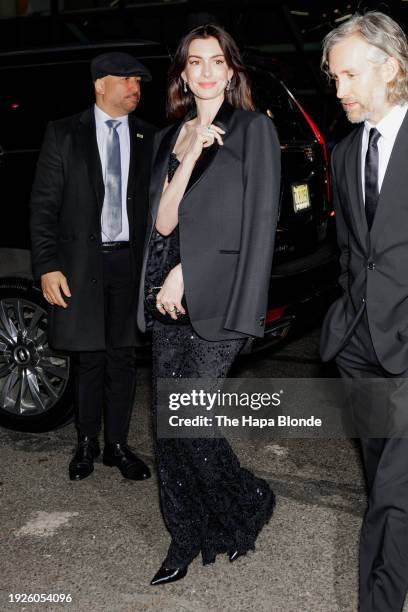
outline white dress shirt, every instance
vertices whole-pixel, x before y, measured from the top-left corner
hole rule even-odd
[[[379,131],[381,135],[377,144],[379,157],[378,180],[378,192],[380,193],[383,181],[391,154],[394,146],[397,135],[404,119],[408,108],[408,103],[394,106],[376,125],[371,124],[367,119],[364,123],[364,129],[362,139],[361,162],[361,171],[363,198],[365,201],[365,159],[368,147],[369,133],[370,129],[374,127]]]
[[[115,237],[115,241],[129,241],[129,225],[127,211],[127,189],[129,172],[130,156],[130,142],[128,116],[117,117],[113,118],[108,115],[95,104],[94,108],[95,116],[97,142],[101,164],[104,183],[106,175],[106,144],[109,128],[105,123],[107,120],[114,119],[122,123],[117,127],[117,132],[119,136],[121,160],[121,184],[122,206],[122,231]],[[102,242],[109,242],[112,240],[102,232]]]

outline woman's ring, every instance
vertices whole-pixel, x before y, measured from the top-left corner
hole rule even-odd
[[[159,308],[164,308],[163,304],[159,302],[156,302],[156,308],[161,309]]]
[[[169,312],[174,312],[176,309],[176,307],[174,306],[167,311]]]

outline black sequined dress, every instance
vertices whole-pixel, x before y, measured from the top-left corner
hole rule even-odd
[[[149,251],[145,279],[145,294],[150,287],[157,287],[162,286],[164,280],[171,269],[177,265],[180,261],[179,232],[178,225],[168,236],[163,236],[154,228],[149,245]],[[180,162],[174,153],[171,153],[169,158],[168,173],[168,181],[170,182]],[[147,329],[151,329],[154,322],[153,317],[146,308],[145,313]]]
[[[206,341],[197,335],[191,325],[167,325],[154,320],[152,337],[153,353],[153,423],[161,508],[164,520],[171,537],[171,543],[164,563],[169,569],[186,565],[201,552],[203,564],[214,563],[217,554],[236,551],[243,555],[250,549],[254,549],[258,533],[271,517],[274,505],[274,495],[266,481],[257,477],[241,466],[229,443],[223,438],[188,439],[184,438],[157,438],[157,379],[162,378],[224,378],[245,342],[241,339],[215,342]],[[157,281],[161,284],[169,270],[180,261],[179,238],[177,227],[169,237],[154,234],[150,245],[148,271],[150,283]],[[170,154],[168,180],[171,180],[179,163],[175,155]]]

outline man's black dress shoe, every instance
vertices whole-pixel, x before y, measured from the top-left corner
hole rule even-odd
[[[106,444],[103,453],[103,461],[104,465],[118,467],[124,478],[135,480],[143,480],[149,478],[151,474],[150,470],[146,464],[134,454],[126,444],[115,443],[113,444]]]
[[[163,564],[151,581],[150,585],[156,585],[165,584],[177,581],[185,577],[187,573],[188,566],[181,567],[174,569],[169,569]]]
[[[98,439],[97,437],[81,436],[79,438],[77,447],[74,455],[69,465],[69,476],[71,480],[80,480],[89,476],[94,471],[94,460],[100,453],[100,449]]]

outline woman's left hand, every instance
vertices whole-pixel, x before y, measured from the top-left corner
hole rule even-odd
[[[181,263],[180,263],[171,270],[164,281],[163,285],[156,298],[156,307],[163,315],[166,314],[170,315],[172,319],[177,320],[179,314],[185,314],[185,310],[181,303],[182,298],[184,294],[184,284]]]

